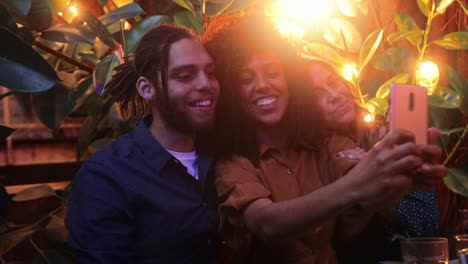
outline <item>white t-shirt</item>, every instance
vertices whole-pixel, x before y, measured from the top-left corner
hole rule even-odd
[[[178,160],[187,168],[187,172],[195,178],[198,179],[197,159],[198,157],[196,151],[188,152],[179,152],[168,150],[167,151],[171,154]]]

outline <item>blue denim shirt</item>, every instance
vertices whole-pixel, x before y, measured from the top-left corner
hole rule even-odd
[[[216,258],[218,221],[216,194],[212,181],[212,157],[198,153],[199,181],[188,174],[185,167],[162,147],[150,132],[144,122],[140,122],[135,131],[119,138],[114,142],[88,159],[80,169],[73,182],[66,221],[69,232],[69,245],[77,251],[76,263],[214,263]]]

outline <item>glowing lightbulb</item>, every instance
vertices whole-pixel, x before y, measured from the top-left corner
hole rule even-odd
[[[368,123],[372,122],[373,121],[373,117],[370,113],[368,114],[364,117],[364,121]]]
[[[347,80],[347,81],[351,81],[355,79],[358,75],[358,71],[357,66],[355,63],[349,63],[345,65],[344,65],[341,72],[343,78]]]
[[[277,20],[276,23],[277,27],[280,32],[280,33],[289,38],[297,39],[301,39],[302,38],[304,34],[304,30],[299,26],[289,22],[287,22],[283,20]]]
[[[429,96],[430,95],[432,95],[437,85],[439,78],[439,70],[436,64],[430,61],[426,61],[419,64],[415,74],[417,83],[422,86],[427,88]]]
[[[69,7],[69,10],[76,16],[78,14],[78,10],[76,6],[72,5]]]
[[[59,16],[63,16],[63,12],[58,12],[57,15]]]
[[[284,16],[299,22],[301,24],[305,25],[322,20],[326,17],[330,16],[333,4],[333,1],[313,0],[278,0],[277,5],[277,15]]]

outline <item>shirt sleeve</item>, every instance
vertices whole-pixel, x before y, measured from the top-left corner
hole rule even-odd
[[[112,169],[107,167],[102,164],[88,161],[81,168],[73,181],[66,221],[67,226],[69,230],[69,236],[68,241],[70,246],[76,250],[76,263],[132,263],[134,259],[131,253],[130,243],[133,232],[133,222],[131,214],[124,189],[120,184],[111,177],[112,173]]]
[[[221,199],[220,210],[221,224],[220,228],[222,233],[228,240],[232,240],[237,229],[243,229],[242,213],[246,206],[255,200],[262,198],[266,198],[270,196],[270,192],[263,183],[257,169],[247,159],[237,156],[229,160],[221,161],[216,165],[215,176],[215,183],[218,195]]]

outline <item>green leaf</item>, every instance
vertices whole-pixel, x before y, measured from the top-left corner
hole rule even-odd
[[[12,9],[14,13],[22,17],[26,17],[30,11],[31,7],[31,0],[12,0],[8,1],[4,1],[2,2],[8,6],[8,7]]]
[[[117,66],[119,65],[119,61],[115,55],[116,54],[111,54],[111,55],[107,57],[101,61],[97,64],[93,73],[94,79],[94,84],[98,90],[101,89],[103,90],[105,86],[111,79],[113,73],[113,69]]]
[[[346,0],[337,0],[336,5],[343,15],[350,17],[356,17],[360,14],[367,14],[367,5],[366,1]]]
[[[340,65],[344,63],[345,59],[341,56],[332,48],[326,45],[319,43],[308,43],[304,48],[304,55],[307,57],[316,57],[320,59],[322,59],[328,62],[333,65]]]
[[[462,8],[466,16],[467,14],[468,16],[468,6],[461,0],[457,0],[457,1]]]
[[[203,24],[200,18],[195,14],[189,11],[186,10],[175,13],[173,17],[175,22],[180,25],[181,25],[194,29],[200,36],[203,32]]]
[[[145,34],[153,27],[162,23],[165,17],[163,16],[156,15],[154,16],[146,17],[145,19],[141,21],[137,24],[129,31],[125,32],[125,56],[127,56],[134,51],[134,50],[140,41],[144,34]]]
[[[406,14],[402,13],[398,13],[395,17],[396,22],[398,27],[401,32],[416,31],[421,31],[421,30],[417,25],[412,17]],[[411,35],[406,37],[407,40],[412,44],[418,48],[422,40],[422,34],[420,35]]]
[[[40,227],[36,225],[30,225],[32,226],[27,226],[16,230],[14,231],[8,232],[0,235],[0,256],[2,256],[9,252],[12,249],[19,244],[25,239],[35,232],[40,229]]]
[[[0,125],[0,141],[2,141],[2,142],[16,130],[5,126]]]
[[[449,6],[454,2],[456,1],[454,0],[441,0],[438,6],[437,6],[435,14],[438,15],[444,13],[448,6]]]
[[[453,33],[449,33],[434,41],[434,43],[446,49],[451,50],[461,50],[468,49],[468,32],[451,32]]]
[[[211,5],[211,9],[210,6],[208,6],[206,8],[206,14],[211,17],[213,18],[218,16],[230,8],[236,1],[237,0],[229,0],[224,3],[220,5]]]
[[[405,39],[412,38],[420,38],[423,36],[424,32],[423,30],[410,30],[408,31],[401,31],[392,33],[388,35],[387,40],[391,43],[392,43],[402,38],[407,38]]]
[[[395,76],[388,80],[383,84],[379,87],[376,93],[376,98],[381,99],[388,99],[388,98],[390,91],[390,86],[395,83],[406,84],[409,80],[410,76],[406,73],[402,73]]]
[[[207,2],[213,3],[206,6],[206,14],[211,17],[215,17],[222,14],[223,13],[232,13],[239,12],[249,7],[251,3],[251,0],[223,0],[221,1],[209,1]],[[232,4],[229,3],[232,1]]]
[[[459,95],[453,90],[445,87],[438,86],[435,90],[433,94],[428,97],[428,103],[433,106],[435,106],[441,108],[459,108],[461,104],[461,99]]]
[[[382,39],[383,34],[383,30],[376,30],[367,37],[360,51],[359,58],[359,72],[361,72],[371,59],[375,53]]]
[[[119,8],[100,17],[99,18],[99,19],[103,25],[108,26],[121,20],[124,19],[132,18],[136,16],[140,15],[144,12],[140,5],[136,3],[133,3],[126,5]]]
[[[33,200],[47,197],[56,196],[56,194],[54,190],[47,184],[43,184],[36,186],[27,188],[20,191],[14,196],[12,198],[13,201],[18,201],[16,202]]]
[[[394,73],[406,72],[406,68],[411,63],[409,63],[412,59],[410,52],[405,48],[399,48],[391,47],[381,54],[375,55],[373,59],[372,58],[372,63],[374,67],[380,70],[386,71],[390,71]]]
[[[463,132],[468,128],[462,127],[458,128],[450,129],[439,129],[440,133],[440,134],[449,135],[453,134],[454,133],[461,133]]]
[[[97,36],[102,42],[112,49],[115,49],[115,41],[112,36],[111,34],[103,24],[95,17],[90,13],[87,11],[83,11],[83,18],[86,22],[88,26]]]
[[[173,2],[182,7],[183,7],[188,10],[194,14],[196,13],[195,10],[194,6],[193,5],[190,0],[172,0]]]
[[[93,83],[92,75],[88,77],[83,79],[82,79],[75,88],[70,91],[68,100],[69,106],[72,110],[75,107],[76,103],[86,92]]]
[[[382,99],[381,99],[374,97],[366,102],[365,104],[365,108],[368,109],[374,109],[373,113],[383,116],[385,116],[388,110],[389,104],[388,105],[388,100]]]
[[[33,0],[31,3],[31,8],[29,13],[26,18],[29,28],[39,31],[45,30],[51,26],[52,20],[52,14],[50,5],[49,0]]]
[[[417,3],[419,8],[423,15],[427,17],[429,13],[430,9],[431,10],[430,6],[431,0],[417,0]]]
[[[64,119],[70,115],[72,111],[72,109],[68,101],[68,97],[69,91],[61,84],[59,84],[54,86],[51,90],[44,92],[32,94],[32,104],[34,111],[42,123],[49,128],[54,130],[59,128]]]
[[[0,27],[0,57],[0,84],[16,91],[25,92],[33,92],[44,91],[50,88],[59,81],[55,71],[42,56],[38,53],[25,42],[7,29]]]
[[[46,30],[41,34],[41,38],[46,39],[52,41],[65,43],[82,42],[88,43],[92,45],[96,37],[93,32],[82,26],[74,24],[57,24]]]
[[[465,82],[456,70],[449,65],[444,63],[441,67],[441,71],[444,73],[452,88],[456,91],[463,97],[468,98],[468,88]]]
[[[468,167],[463,167],[465,168],[449,168],[449,172],[447,176],[443,178],[443,180],[445,184],[448,189],[463,196],[468,196]]]
[[[362,37],[360,33],[354,25],[350,22],[344,19],[333,18],[330,22],[324,31],[324,35],[323,36],[328,43],[337,48],[343,50],[353,53],[358,53],[361,48],[362,44]]]

